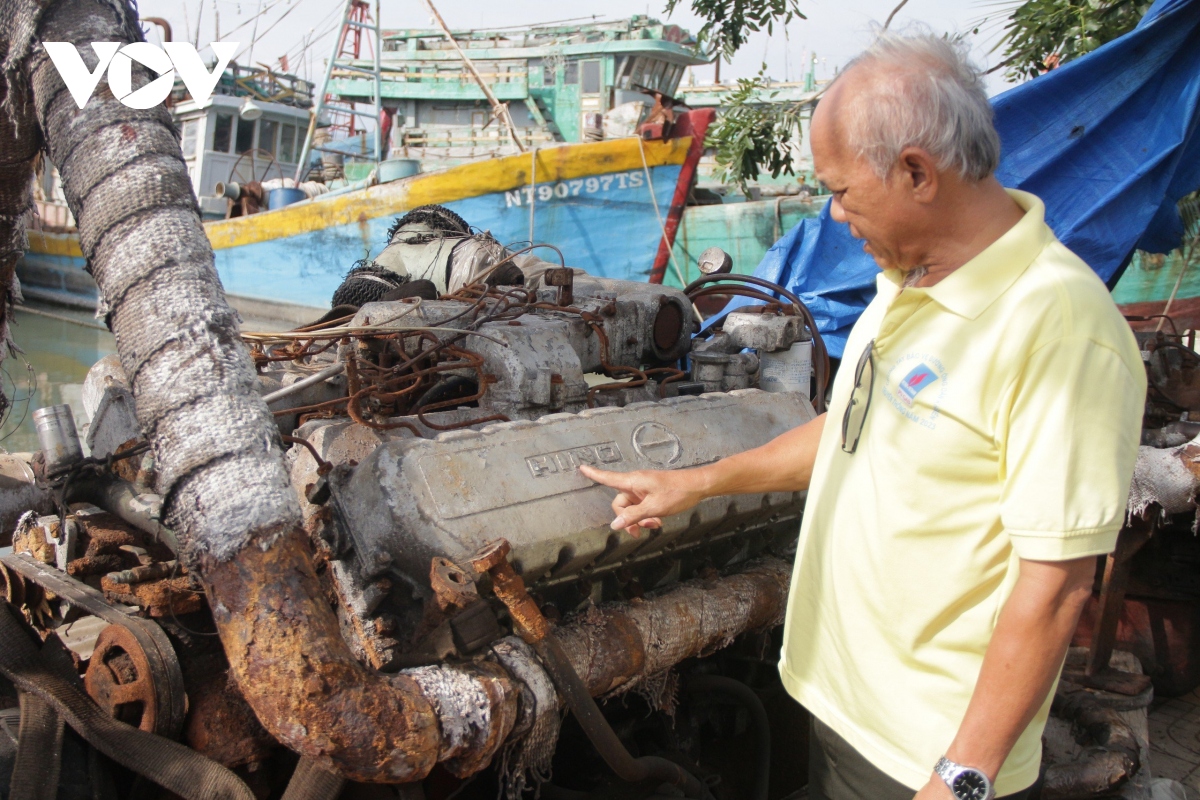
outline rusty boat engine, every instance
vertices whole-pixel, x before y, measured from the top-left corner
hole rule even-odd
[[[716,498],[638,538],[610,530],[612,491],[581,476],[582,463],[619,471],[697,466],[764,443],[816,414],[812,325],[801,306],[781,301],[729,314],[722,325],[700,337],[691,298],[667,287],[599,278],[526,259],[524,284],[491,286],[481,280],[434,300],[413,297],[333,310],[323,321],[290,332],[244,332],[256,370],[256,387],[272,414],[301,516],[287,547],[247,548],[238,561],[212,565],[162,520],[161,463],[142,436],[134,392],[120,361],[110,356],[91,369],[82,398],[88,425],[76,432],[68,408],[42,409],[38,422],[44,450],[27,461],[7,455],[2,473],[16,492],[3,508],[15,552],[0,559],[0,575],[14,616],[1,624],[36,628],[46,643],[30,655],[81,676],[74,702],[88,698],[119,724],[187,745],[175,754],[228,796],[350,796],[370,784],[392,785],[391,793],[488,797],[540,791],[552,796],[766,798],[773,727],[790,730],[775,747],[803,748],[803,711],[768,699],[783,696],[773,665],[772,633],[782,620],[803,494],[781,493]],[[104,735],[94,719],[83,737],[121,780],[138,773],[183,797],[187,786],[142,769],[125,753],[100,751],[88,732]],[[804,768],[777,758],[775,781],[799,789]]]

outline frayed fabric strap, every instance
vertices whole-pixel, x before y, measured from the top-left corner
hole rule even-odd
[[[3,602],[0,606],[0,671],[23,693],[34,696],[51,709],[97,750],[118,763],[188,800],[255,800],[251,790],[230,770],[177,742],[140,730],[107,715],[79,686],[77,677],[45,657],[18,620],[11,605]]]

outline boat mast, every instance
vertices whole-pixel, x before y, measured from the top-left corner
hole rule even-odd
[[[294,180],[298,186],[307,171],[309,156],[314,148],[312,142],[319,116],[329,105],[328,89],[335,66],[345,70],[373,75],[374,114],[357,110],[352,100],[348,112],[353,115],[375,118],[374,140],[376,164],[382,159],[382,125],[383,113],[381,91],[381,56],[382,40],[380,28],[380,0],[374,1],[374,19],[368,23],[353,18],[356,5],[366,5],[360,0],[346,0],[340,32],[336,38],[333,50],[327,63],[321,88],[316,103],[310,113],[310,120]],[[374,31],[375,39],[373,50],[373,70],[339,60],[345,36],[350,28],[369,29]]]
[[[482,90],[491,105],[494,115],[505,124],[512,140],[519,152],[525,152],[526,148],[519,138],[506,103],[501,103],[495,96],[470,59],[454,38],[452,33],[433,4],[432,0],[423,0],[434,19],[454,49],[462,59],[466,67]]]

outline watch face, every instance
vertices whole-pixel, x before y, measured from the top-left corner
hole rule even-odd
[[[966,770],[958,775],[953,781],[952,790],[956,800],[987,800],[989,789],[986,777],[980,772],[973,770]]]

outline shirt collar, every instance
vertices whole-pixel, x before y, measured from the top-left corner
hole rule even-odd
[[[1012,189],[1005,190],[1025,212],[1022,218],[1010,229],[980,253],[933,286],[914,290],[922,292],[951,312],[969,319],[975,319],[981,314],[1020,277],[1047,244],[1050,232],[1044,221],[1044,203],[1035,195]],[[879,281],[881,288],[885,281],[895,286],[894,292],[898,293],[904,276],[897,270],[886,270]]]

